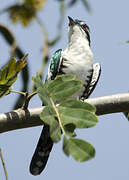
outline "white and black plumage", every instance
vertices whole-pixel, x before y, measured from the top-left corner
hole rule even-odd
[[[57,75],[66,74],[72,74],[76,75],[76,77],[82,81],[83,86],[80,91],[75,94],[72,98],[81,99],[87,99],[94,89],[98,81],[100,76],[101,68],[99,63],[97,63],[93,65],[93,54],[90,48],[90,34],[89,36],[90,31],[88,26],[86,25],[84,21],[77,20],[73,20],[71,17],[67,17],[69,18],[68,37],[68,43],[67,47],[64,51],[60,49],[54,53],[53,57],[52,57],[48,71],[48,80],[54,80],[54,79]],[[42,172],[45,167],[50,153],[53,145],[53,143],[50,137],[49,130],[49,126],[45,125],[43,128],[42,132],[30,165],[30,172],[34,175],[38,175]]]

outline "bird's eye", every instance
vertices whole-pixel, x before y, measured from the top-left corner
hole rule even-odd
[[[86,25],[81,25],[82,28],[85,32],[87,28],[86,29]]]

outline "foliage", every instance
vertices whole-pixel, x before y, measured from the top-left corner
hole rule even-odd
[[[9,64],[7,64],[0,69],[0,98],[9,93],[10,93],[12,84],[16,81],[18,73],[25,67],[27,63],[26,59],[27,55],[26,54],[23,58],[17,61],[16,60],[15,58],[11,58],[8,63]]]
[[[12,57],[16,56],[19,60],[20,59],[24,56],[24,52],[21,49],[17,44],[17,42],[14,35],[8,27],[4,25],[0,24],[0,32],[8,44],[10,45],[11,49],[11,57]],[[22,80],[21,78],[21,83],[20,83],[22,87],[21,91],[23,92],[27,92],[29,84],[29,71],[28,62],[25,67],[22,69],[21,74]],[[20,96],[19,96],[15,104],[14,109],[20,108],[22,105],[24,100],[22,95]]]
[[[76,138],[75,139],[76,135],[75,130],[78,128],[89,128],[95,126],[98,121],[97,117],[95,114],[95,107],[85,102],[84,102],[77,100],[73,100],[73,94],[77,93],[82,86],[81,81],[76,79],[77,78],[73,75],[64,75],[58,76],[53,80],[49,82],[47,81],[44,85],[40,77],[38,75],[35,77],[33,77],[33,81],[36,88],[39,96],[45,107],[41,113],[40,116],[41,120],[46,124],[50,126],[50,136],[54,143],[60,142],[62,134],[64,136],[63,145],[63,150],[64,152],[67,156],[72,155],[74,159],[81,162],[86,161],[92,159],[95,155],[95,150],[93,146],[87,142],[83,140]],[[61,103],[57,105],[60,101]]]
[[[14,23],[17,23],[19,21],[25,26],[27,26],[35,17],[36,19],[36,15],[37,11],[38,11],[42,8],[45,3],[45,0],[23,0],[25,1],[21,4],[16,4],[6,9],[9,13],[10,14],[10,18],[12,19]]]

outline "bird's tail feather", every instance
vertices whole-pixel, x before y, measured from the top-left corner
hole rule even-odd
[[[47,125],[45,125],[42,130],[40,138],[37,145],[36,149],[32,158],[30,166],[30,170],[31,174],[35,175],[39,175],[44,169],[48,160],[49,155],[52,149],[53,143],[50,137],[49,130],[49,126]]]

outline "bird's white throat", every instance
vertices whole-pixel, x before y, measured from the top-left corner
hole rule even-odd
[[[82,65],[89,63],[93,63],[93,54],[90,48],[88,40],[82,36],[78,36],[74,33],[69,40],[68,46],[67,47],[63,53],[62,52],[62,57],[68,61],[72,62],[76,64],[76,63],[79,64],[84,64]]]

